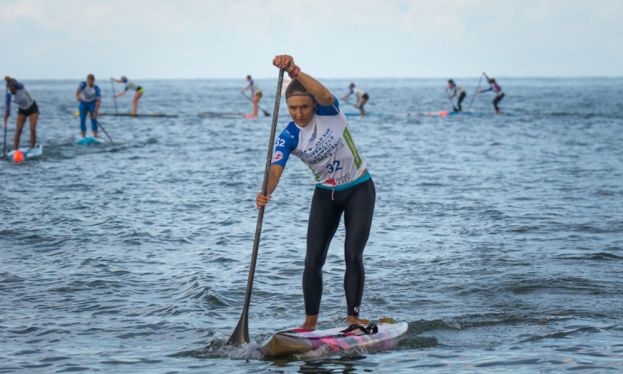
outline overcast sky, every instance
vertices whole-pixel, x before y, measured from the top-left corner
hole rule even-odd
[[[238,78],[248,73],[261,77],[272,77],[276,74],[270,63],[275,53],[291,53],[304,70],[323,78],[407,77],[478,77],[483,70],[497,76],[623,76],[623,0],[246,0],[0,0],[0,74],[23,78],[76,78],[92,72],[101,77],[124,74],[132,78]]]

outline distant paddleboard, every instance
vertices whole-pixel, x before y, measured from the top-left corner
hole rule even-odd
[[[245,113],[228,112],[202,112],[197,115],[202,118],[245,118]]]
[[[29,159],[35,159],[42,156],[43,152],[43,146],[38,144],[33,148],[25,147],[20,147],[19,150],[23,153],[24,157],[24,159],[28,160]],[[9,160],[13,160],[15,156],[15,150],[8,152],[7,155]]]
[[[88,145],[101,144],[105,142],[101,139],[92,137],[85,137],[83,138],[81,137],[76,140],[76,144],[81,145]]]
[[[132,117],[145,118],[149,117],[156,118],[175,118],[179,116],[177,114],[155,113],[138,113],[135,117],[130,113],[121,113],[103,112],[99,112],[97,116],[107,116],[128,117]],[[79,116],[79,112],[74,112],[74,116]]]
[[[344,112],[344,115],[348,117],[362,117],[360,113],[361,112]],[[363,116],[364,118],[370,116],[376,116],[380,115],[380,113],[372,112],[365,112],[364,116]]]
[[[388,321],[376,324],[377,328],[367,333],[360,329],[348,330],[341,327],[325,330],[310,331],[298,328],[279,332],[274,335],[263,344],[262,351],[266,356],[273,357],[287,356],[325,349],[327,354],[350,351],[357,349],[390,349],[407,333],[408,327],[407,322],[398,322]]]
[[[426,116],[435,117],[450,117],[460,115],[468,115],[473,114],[473,112],[469,112],[461,111],[463,112],[451,111],[439,111],[437,112],[426,112],[410,113],[410,115]]]

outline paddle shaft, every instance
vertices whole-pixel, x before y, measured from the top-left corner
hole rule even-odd
[[[453,110],[454,112],[455,110],[456,113],[457,109],[454,105],[451,97],[449,94],[448,90],[446,88],[446,96],[449,102],[450,103]]]
[[[249,342],[248,325],[248,314],[252,292],[255,271],[261,235],[265,207],[260,207],[258,213],[253,248],[247,283],[243,308],[239,321],[234,331],[228,341],[228,345],[233,345],[237,346]],[[283,82],[284,70],[280,68],[278,79],[276,94],[271,127],[268,145],[264,175],[262,183],[262,194],[267,196],[268,188],[268,181],[271,165],[272,155],[280,104],[281,92]]]
[[[117,107],[116,94],[115,90],[114,83],[113,79],[111,77],[111,81],[110,79],[113,95],[114,105],[115,109],[115,113],[119,112],[118,111]]]
[[[6,152],[7,134],[8,122],[8,118],[5,117],[4,121],[3,140],[3,159],[7,158],[6,157]]]
[[[114,143],[112,139],[100,121],[98,119],[97,123],[99,126],[103,131],[108,138],[111,143],[111,144],[115,144]]]
[[[259,109],[260,109],[266,117],[270,116],[270,113],[264,109],[260,106],[258,104]],[[246,95],[243,91],[242,95],[246,97],[246,98],[252,102],[253,102],[253,100],[250,96]]]
[[[480,77],[476,88],[466,108],[468,109],[470,108],[475,96],[476,96],[479,91],[479,89],[482,79],[483,76],[486,76],[486,73],[483,72]]]

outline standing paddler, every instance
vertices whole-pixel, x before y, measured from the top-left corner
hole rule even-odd
[[[6,107],[4,117],[6,122],[10,115],[11,102],[15,103],[19,108],[17,116],[17,120],[16,129],[14,137],[14,147],[16,155],[20,155],[19,147],[21,135],[27,118],[30,120],[30,149],[37,147],[37,135],[36,130],[39,114],[39,109],[36,102],[25,88],[24,84],[9,76],[5,76],[6,88],[5,103]]]
[[[97,116],[101,103],[101,91],[98,85],[95,84],[95,78],[93,74],[88,74],[86,81],[82,81],[79,85],[76,91],[76,98],[79,102],[80,129],[82,138],[86,138],[86,118],[87,112],[89,113],[93,137],[96,138],[98,132]]]
[[[457,97],[457,105],[452,109],[456,112],[462,112],[462,103],[466,97],[466,93],[464,89],[460,86],[455,83],[453,79],[449,79],[448,84],[446,90],[448,94],[448,97],[451,103],[454,97]]]
[[[356,98],[356,103],[354,106],[360,111],[360,115],[363,116],[365,115],[365,111],[364,106],[369,100],[369,94],[364,90],[356,86],[354,82],[351,82],[348,87],[348,92],[340,98],[343,100],[348,100],[349,97],[354,94]]]
[[[485,72],[483,73],[490,87],[479,91],[479,94],[485,92],[492,91],[495,93],[495,97],[492,102],[495,110],[496,114],[501,114],[501,110],[498,105],[500,101],[504,98],[505,95],[501,87],[497,82],[496,79],[488,77]]]
[[[125,85],[124,90],[114,96],[116,98],[125,95],[128,91],[133,90],[135,91],[133,98],[132,104],[132,110],[131,115],[136,117],[138,110],[138,105],[140,99],[144,93],[144,89],[142,86],[138,85],[124,76],[118,78],[111,78],[114,82],[121,83]]]
[[[323,288],[322,271],[330,244],[343,214],[346,232],[344,249],[346,268],[344,280],[347,307],[346,312],[348,325],[361,324],[359,317],[364,287],[365,274],[362,255],[369,236],[375,202],[375,187],[364,160],[359,153],[352,138],[345,115],[341,112],[337,98],[323,85],[298,67],[290,55],[277,55],[272,64],[287,71],[292,80],[286,91],[287,108],[292,119],[276,140],[268,181],[268,196],[258,192],[256,203],[258,208],[266,205],[277,186],[290,155],[298,156],[312,171],[316,181],[309,217],[307,235],[307,246],[303,276],[303,290],[305,305],[305,319],[302,329],[316,330]]]
[[[245,115],[245,118],[250,119],[256,119],[258,116],[259,107],[259,103],[263,95],[261,90],[250,75],[246,76],[247,85],[240,91],[243,95],[249,89],[251,93],[252,109],[252,113]]]

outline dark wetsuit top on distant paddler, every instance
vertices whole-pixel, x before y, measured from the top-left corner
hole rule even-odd
[[[348,315],[358,316],[364,287],[364,272],[362,256],[370,231],[375,199],[375,191],[374,184],[367,170],[366,163],[359,153],[352,138],[345,115],[340,111],[338,99],[334,97],[334,104],[329,106],[317,105],[315,117],[303,128],[291,121],[276,140],[272,164],[285,167],[290,155],[294,155],[301,159],[312,171],[317,183],[312,202],[308,226],[307,241],[307,250],[303,280],[306,314],[311,315],[318,315],[322,291],[322,270],[331,240],[338,226],[342,213],[344,213],[346,232],[345,248],[346,272],[344,282],[347,301]]]

